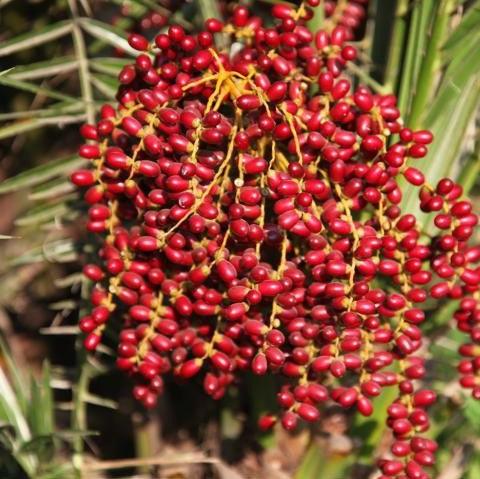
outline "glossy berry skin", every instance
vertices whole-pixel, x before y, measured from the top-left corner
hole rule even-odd
[[[135,379],[134,396],[147,407],[154,407],[165,376],[172,375],[182,383],[200,377],[205,393],[219,400],[244,371],[282,377],[277,397],[281,412],[278,418],[269,414],[259,421],[263,430],[279,422],[290,431],[301,421],[317,422],[325,401],[370,417],[375,399],[387,387],[395,387],[399,394],[388,408],[387,424],[393,433],[392,457],[378,461],[383,477],[422,477],[423,469],[433,464],[435,444],[421,436],[429,427],[426,409],[436,400],[434,391],[418,389],[426,368],[421,353],[426,301],[460,299],[454,320],[470,340],[460,349],[462,385],[479,398],[480,308],[476,299],[480,281],[480,248],[468,243],[479,220],[457,184],[446,178],[431,186],[420,169],[433,137],[429,131],[405,128],[393,96],[374,93],[362,85],[354,89],[342,71],[357,55],[349,41],[365,15],[365,2],[357,0],[336,15],[332,2],[324,2],[326,18],[337,23],[327,30],[311,32],[306,25],[317,2],[311,0],[298,8],[277,2],[272,9],[273,27],[264,26],[261,19],[240,6],[226,23],[209,18],[203,31],[195,35],[174,24],[150,42],[138,33],[128,38],[131,46],[143,53],[120,73],[117,104],[104,106],[98,123],[81,128],[87,143],[79,149],[89,166],[72,174],[72,181],[82,192],[89,207],[86,229],[103,242],[92,263],[84,267],[85,276],[92,281],[91,312],[80,321],[86,348],[94,352],[111,322],[120,331],[117,366]],[[422,236],[416,217],[401,210],[403,178],[417,188],[420,210],[432,214],[437,231],[427,242]],[[229,57],[217,47],[213,34],[223,32],[234,41],[241,39],[244,46]]]

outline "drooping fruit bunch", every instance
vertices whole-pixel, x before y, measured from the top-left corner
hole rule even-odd
[[[307,24],[318,1],[310,0],[296,9],[283,3],[272,6],[274,26],[265,26],[244,7],[236,7],[228,24],[212,18],[196,36],[175,25],[155,37],[154,43],[135,33],[128,40],[141,54],[119,74],[118,106],[104,105],[98,123],[81,127],[87,142],[79,151],[92,165],[73,174],[72,181],[84,190],[84,198],[89,206],[87,228],[101,240],[97,263],[84,266],[85,275],[96,283],[91,294],[92,311],[80,321],[87,350],[95,350],[108,324],[120,329],[117,366],[137,380],[133,396],[151,408],[164,387],[162,377],[168,373],[185,380],[199,375],[206,393],[217,400],[243,371],[279,375],[285,380],[278,394],[281,424],[290,431],[300,420],[316,422],[322,402],[332,401],[367,416],[372,413],[372,400],[386,387],[398,387],[398,396],[388,409],[388,424],[395,438],[390,457],[379,462],[383,477],[422,479],[429,477],[422,469],[434,463],[435,442],[421,436],[430,426],[425,408],[435,400],[435,393],[418,385],[425,374],[422,327],[426,299],[462,299],[456,317],[460,329],[470,334],[473,343],[463,347],[462,382],[479,396],[478,376],[480,339],[478,295],[480,248],[467,245],[478,219],[459,185],[446,178],[432,187],[412,164],[426,155],[432,133],[404,128],[393,95],[374,94],[362,85],[354,89],[342,70],[356,55],[355,48],[346,43],[356,23],[351,19],[329,31],[310,32]],[[434,214],[435,236],[424,235],[414,215],[401,212],[403,180],[418,187],[421,210]],[[363,17],[363,2],[357,1],[349,16],[332,14],[330,20]],[[215,33],[234,41],[228,52],[215,44]],[[260,427],[273,426],[277,416],[263,416]]]

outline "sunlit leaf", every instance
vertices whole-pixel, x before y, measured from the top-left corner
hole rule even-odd
[[[0,352],[2,357],[2,361],[5,363],[9,378],[15,392],[15,396],[20,407],[21,411],[25,412],[28,404],[28,388],[26,383],[26,379],[22,373],[22,371],[17,368],[12,355],[8,347],[3,338],[0,337]]]
[[[23,441],[27,441],[31,439],[31,433],[26,420],[17,401],[15,392],[12,388],[6,376],[0,367],[0,421],[4,423],[10,424],[14,427],[16,436]],[[27,470],[33,472],[36,466],[36,462],[33,457],[27,456],[23,458],[16,456],[14,457]]]
[[[5,75],[13,71],[14,69],[14,67],[1,71],[0,72],[0,77]]]
[[[46,61],[38,62],[32,64],[16,66],[12,72],[8,74],[8,77],[14,80],[30,80],[47,77],[55,75],[62,74],[74,71],[78,68],[78,61],[72,56],[64,56],[66,57],[53,58]]]
[[[91,35],[107,44],[109,44],[117,48],[121,48],[125,52],[133,56],[137,56],[138,52],[130,47],[124,33],[112,26],[98,20],[87,18],[80,18],[79,23],[84,30]]]
[[[93,13],[91,7],[89,3],[89,0],[79,0],[80,3],[87,16],[92,16]]]

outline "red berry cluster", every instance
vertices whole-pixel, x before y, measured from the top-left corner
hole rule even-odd
[[[117,365],[138,380],[133,395],[147,407],[153,407],[163,387],[162,377],[168,373],[185,380],[201,374],[205,393],[218,400],[241,372],[249,370],[258,375],[279,374],[285,379],[278,396],[281,424],[290,431],[300,419],[311,423],[319,418],[321,404],[329,400],[367,416],[372,413],[372,400],[386,387],[398,387],[399,396],[388,409],[388,424],[396,438],[391,450],[393,458],[380,461],[383,477],[422,479],[430,477],[422,470],[434,462],[435,443],[422,437],[429,425],[426,409],[435,399],[433,391],[417,388],[425,373],[421,331],[426,299],[463,299],[456,315],[460,329],[470,333],[473,343],[480,341],[477,323],[480,248],[467,245],[477,220],[470,203],[462,199],[462,188],[447,178],[430,187],[422,173],[408,162],[425,156],[433,135],[427,131],[413,131],[403,126],[394,96],[374,94],[362,85],[354,89],[341,70],[357,53],[347,42],[355,22],[312,34],[307,25],[317,1],[311,0],[296,9],[284,4],[273,5],[274,26],[266,26],[245,7],[236,7],[228,24],[212,18],[196,36],[174,24],[151,43],[138,33],[130,35],[130,45],[141,52],[134,63],[121,70],[117,107],[103,106],[98,124],[82,126],[82,135],[89,141],[79,151],[92,165],[73,174],[72,182],[85,189],[84,198],[89,207],[87,229],[102,240],[97,263],[84,266],[85,275],[96,283],[91,295],[92,311],[79,322],[88,351],[96,349],[109,322],[120,328]],[[425,236],[414,215],[401,213],[401,178],[418,187],[420,208],[435,215],[436,236]],[[462,362],[463,383],[478,395],[477,377],[479,345],[462,347],[462,353],[475,359]],[[235,40],[230,53],[217,48],[213,34],[223,32]],[[262,428],[272,426],[278,418],[268,415],[259,420]],[[358,1],[354,9],[340,18],[361,18]]]

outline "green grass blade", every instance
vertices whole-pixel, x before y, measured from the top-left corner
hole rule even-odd
[[[425,114],[419,113],[423,119],[419,126],[432,130],[435,136],[434,142],[431,146],[428,156],[418,164],[429,182],[434,184],[441,178],[449,174],[455,174],[456,165],[458,164],[460,148],[470,121],[480,101],[480,55],[478,55],[478,46],[471,40],[464,43],[458,55],[450,63],[443,77],[435,98],[428,106],[428,110]],[[405,185],[403,205],[404,211],[417,215],[419,214],[417,194],[418,190],[410,185]],[[426,221],[425,215],[421,215],[422,221]]]
[[[421,20],[421,2],[416,2],[413,7],[408,35],[405,57],[401,70],[399,91],[398,98],[398,108],[402,111],[405,118],[408,117],[407,111],[408,112],[412,94],[412,89],[414,82],[414,75],[415,61],[421,54],[417,47],[419,43]]]
[[[421,168],[429,182],[434,185],[442,178],[455,170],[455,166],[459,160],[459,152],[468,125],[479,103],[480,97],[480,78],[471,78],[469,82],[459,90],[447,84],[447,88],[454,96],[453,101],[448,102],[440,117],[427,119],[423,126],[432,130],[435,136],[435,141],[431,146],[427,158],[423,159],[417,166]],[[408,184],[404,189],[403,211],[414,214],[425,224],[425,215],[420,213],[418,205],[418,189]]]
[[[78,113],[84,111],[84,103],[80,101],[75,104],[67,102],[58,102],[53,104],[48,108],[33,110],[21,111],[17,111],[1,114],[0,115],[0,122],[22,119],[41,118],[47,118],[72,113]]]
[[[437,10],[438,4],[438,0],[423,0],[420,2],[420,20],[418,36],[418,42],[415,49],[416,50],[416,54],[414,58],[413,75],[415,82],[418,78],[421,66],[423,64],[427,46],[427,42],[430,43],[432,21]]]
[[[459,52],[464,49],[465,42],[474,42],[478,44],[480,37],[480,28],[477,27],[480,25],[480,0],[476,0],[467,10],[460,23],[450,35],[443,48],[443,52],[444,60],[450,60],[458,56]]]
[[[59,92],[45,87],[39,86],[33,83],[20,80],[16,80],[9,78],[9,75],[0,76],[0,84],[17,89],[33,93],[36,95],[44,96],[58,100],[63,101],[75,103],[78,102],[78,98],[65,94]]]
[[[395,13],[395,17],[389,49],[387,64],[385,72],[384,81],[387,88],[391,91],[397,91],[397,84],[399,76],[399,72],[401,67],[404,50],[404,46],[407,29],[407,17],[409,5],[409,0],[398,0]]]
[[[93,91],[90,78],[90,74],[88,62],[88,58],[84,36],[79,23],[79,19],[77,11],[77,6],[74,0],[69,0],[69,5],[73,23],[72,30],[73,39],[75,54],[79,65],[78,72],[82,96],[85,106],[86,119],[88,123],[93,123],[95,120],[95,108],[93,102]]]
[[[94,372],[92,366],[88,363],[86,355],[84,351],[81,351],[78,363],[79,375],[73,392],[74,412],[72,415],[72,429],[76,430],[87,431],[86,403],[85,397],[88,395],[89,385]],[[72,458],[74,467],[80,472],[83,464],[84,438],[80,436],[73,438],[73,444],[74,454]],[[86,286],[84,282],[82,286]]]
[[[72,29],[71,21],[65,20],[47,26],[41,29],[32,31],[18,36],[4,42],[0,47],[0,57],[24,50],[29,50],[34,47],[60,38],[70,33]]]
[[[426,50],[425,57],[421,63],[420,71],[416,85],[416,89],[412,104],[412,108],[409,120],[409,126],[413,129],[417,127],[421,115],[425,114],[426,106],[432,96],[433,88],[441,62],[441,49],[446,39],[450,17],[456,5],[456,0],[440,0],[433,22],[432,34],[429,39]]]
[[[32,436],[26,419],[17,400],[15,392],[12,388],[3,370],[0,367],[0,420],[2,423],[9,424],[13,426],[17,437],[20,441],[25,442],[30,440]],[[29,471],[32,472],[35,470],[36,462],[34,457],[28,456],[24,457],[22,461],[20,457],[15,456],[18,461]]]
[[[19,190],[25,188],[34,186],[51,179],[59,175],[64,175],[85,164],[85,160],[75,155],[65,158],[57,159],[30,169],[0,183],[0,194]]]
[[[29,409],[29,422],[32,433],[34,437],[41,436],[51,436],[54,431],[54,406],[53,395],[50,383],[51,381],[51,369],[49,363],[45,362],[42,368],[42,375],[39,382],[32,380],[31,393],[31,401]]]
[[[9,73],[13,71],[14,71],[15,67],[10,67],[12,68],[9,68],[5,70],[0,71],[0,77],[1,77],[8,74]]]
[[[60,74],[68,73],[74,71],[78,68],[78,63],[74,57],[70,56],[66,56],[58,58],[52,58],[47,61],[37,62],[27,65],[16,66],[14,70],[7,76],[14,80],[34,80]]]
[[[28,120],[16,123],[0,128],[0,140],[28,132],[45,126],[52,125],[58,126],[60,128],[68,124],[84,122],[87,116],[83,113],[76,115],[69,115],[55,116]]]
[[[420,2],[414,2],[412,8],[411,25],[409,30],[404,64],[402,64],[400,86],[398,98],[398,107],[403,113],[403,119],[408,120],[410,115],[412,100],[414,94],[417,86],[417,80],[423,64],[426,46],[429,42],[429,34],[431,30],[433,13],[437,4],[432,0],[423,0]]]
[[[457,180],[460,185],[462,185],[464,191],[464,195],[468,196],[471,190],[475,185],[478,180],[480,172],[480,140],[476,141],[475,149],[472,153],[468,159],[459,176]]]
[[[29,393],[26,382],[26,378],[23,376],[22,371],[18,368],[10,351],[2,336],[0,338],[0,351],[2,359],[6,366],[6,370],[8,373],[10,382],[13,386],[16,398],[22,412],[25,413],[28,405],[28,397]]]

